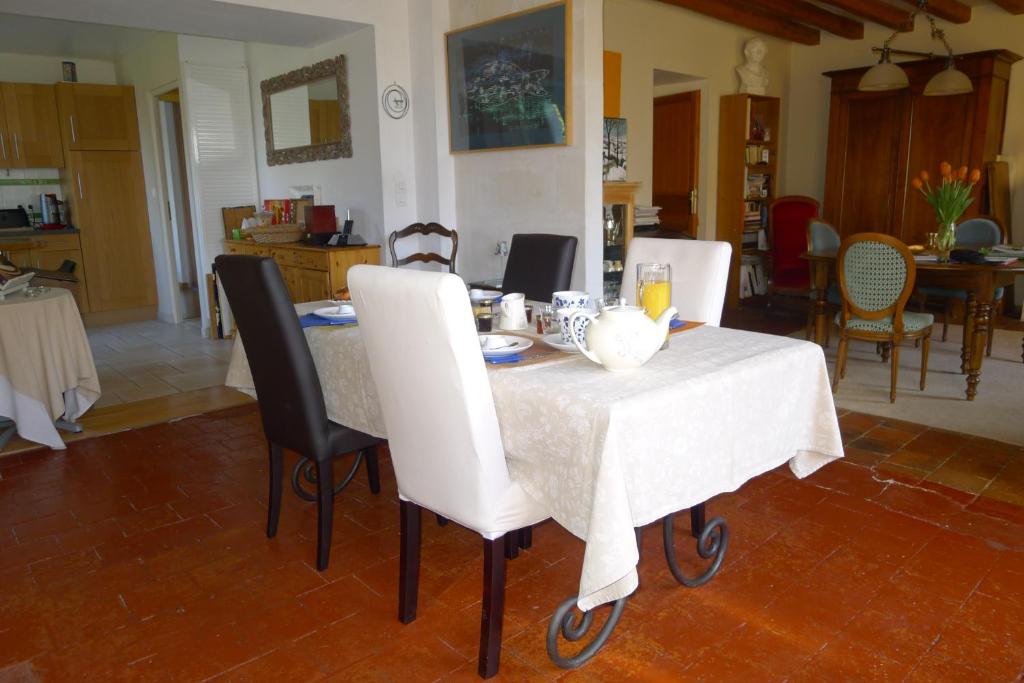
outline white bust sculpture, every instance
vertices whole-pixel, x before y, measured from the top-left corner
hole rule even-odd
[[[735,69],[741,81],[740,92],[758,95],[765,95],[769,79],[769,72],[762,63],[766,54],[767,46],[761,38],[752,38],[745,43],[744,50],[746,62]]]

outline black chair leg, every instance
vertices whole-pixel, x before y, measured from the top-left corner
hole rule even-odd
[[[706,527],[705,503],[690,507],[691,527],[691,536],[698,539]]]
[[[435,513],[437,525],[442,527],[445,526],[449,523],[449,520],[441,515]]]
[[[492,540],[484,539],[484,591],[481,616],[481,628],[478,673],[484,679],[495,676],[499,669],[502,633],[506,571],[506,561],[504,556],[505,536]]]
[[[421,520],[420,507],[413,502],[402,500],[400,503],[401,529],[399,593],[399,620],[406,625],[416,619],[420,560]]]
[[[366,465],[369,485],[372,494],[379,494],[381,489],[380,485],[379,464],[378,452],[376,447],[364,450],[364,458]]]
[[[269,460],[269,482],[268,505],[268,517],[266,534],[268,538],[273,538],[277,533],[281,508],[283,477],[283,450],[280,446],[268,442]]]
[[[327,569],[329,562],[332,532],[333,516],[333,460],[329,458],[317,463],[317,492],[318,514],[317,553],[317,571],[323,571]]]
[[[532,545],[532,527],[528,526],[520,530],[519,547],[522,549],[529,549]]]
[[[511,560],[517,558],[520,547],[520,530],[512,530],[514,531],[507,532],[504,537],[504,548],[505,558]]]

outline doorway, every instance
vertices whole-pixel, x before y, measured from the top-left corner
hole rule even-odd
[[[185,152],[182,136],[182,121],[179,90],[175,88],[156,96],[159,125],[159,138],[162,149],[168,224],[170,232],[176,287],[174,291],[176,320],[200,318],[200,293],[198,271],[196,266],[190,202],[187,177]]]
[[[655,97],[653,111],[653,153],[652,198],[654,205],[660,207],[660,227],[664,230],[695,238],[699,227],[698,210],[698,198],[700,146],[700,90]]]

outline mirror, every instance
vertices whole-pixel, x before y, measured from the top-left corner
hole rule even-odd
[[[346,69],[343,55],[263,81],[261,85],[268,165],[274,165],[352,156]]]

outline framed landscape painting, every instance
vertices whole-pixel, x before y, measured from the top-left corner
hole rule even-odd
[[[569,144],[571,128],[570,45],[571,8],[568,0],[547,5],[446,33],[449,101],[450,146],[451,152],[460,152]]]

